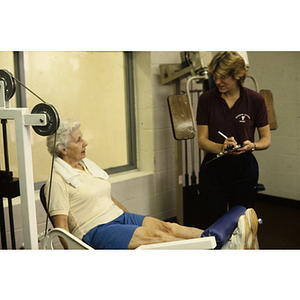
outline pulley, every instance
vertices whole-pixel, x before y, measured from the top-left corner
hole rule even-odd
[[[0,72],[0,81],[2,81],[4,82],[5,90],[5,100],[7,101],[11,99],[15,92],[16,88],[16,84],[13,76],[9,71],[1,69]]]
[[[39,104],[34,107],[31,113],[34,114],[45,114],[47,121],[47,125],[43,126],[32,126],[36,133],[42,136],[48,136],[54,134],[58,128],[60,123],[59,115],[57,111],[54,106],[46,102],[29,89],[19,81],[13,77],[13,75],[8,71],[0,68],[0,81],[4,81],[5,97],[6,101],[10,100],[14,94],[16,90],[16,81],[28,90],[42,101],[45,102]]]
[[[32,126],[33,130],[38,134],[42,136],[48,136],[54,134],[58,128],[60,123],[60,120],[59,115],[57,111],[54,106],[48,103],[42,103],[38,104],[32,109],[31,114],[46,114],[47,124],[46,126]]]

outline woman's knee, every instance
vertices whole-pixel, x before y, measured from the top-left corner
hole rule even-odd
[[[134,249],[142,245],[152,244],[171,241],[175,240],[175,239],[162,230],[149,228],[145,227],[138,227],[135,231],[132,237],[128,246],[129,249]]]
[[[166,233],[159,229],[142,227],[139,227],[137,231],[136,236],[141,239],[143,239],[147,241],[150,240],[150,241],[157,240],[164,240],[166,236]]]
[[[161,232],[167,234],[173,234],[174,230],[175,230],[181,225],[179,225],[176,223],[172,223],[163,221],[155,218],[149,217],[145,217],[142,227],[148,228],[157,230],[159,231],[155,234],[160,234]]]
[[[162,231],[166,233],[171,235],[176,236],[177,233],[181,226],[179,224],[175,223],[167,222],[163,222],[162,227],[163,227]]]

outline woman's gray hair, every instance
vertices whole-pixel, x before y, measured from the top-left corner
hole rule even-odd
[[[74,130],[79,128],[80,126],[80,122],[75,119],[65,119],[67,120],[62,120],[60,121],[60,125],[56,133],[56,141],[54,146],[55,136],[55,134],[52,135],[47,137],[47,142],[46,140],[48,151],[51,155],[55,154],[55,157],[60,156],[61,150],[68,147],[71,140],[71,135],[73,131]]]

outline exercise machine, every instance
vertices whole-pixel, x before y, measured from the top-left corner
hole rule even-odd
[[[28,108],[11,108],[10,100],[14,94],[16,89],[16,80],[10,72],[6,70],[0,70],[0,117],[3,128],[3,134],[5,153],[6,168],[0,179],[1,183],[1,187],[6,187],[11,193],[3,195],[1,192],[1,198],[6,197],[11,198],[20,195],[21,203],[24,246],[25,249],[38,249],[38,244],[35,203],[34,186],[30,126],[32,126],[35,132],[40,135],[45,136],[53,134],[59,126],[59,116],[57,111],[51,104],[45,103],[40,103],[34,107],[30,114]],[[16,140],[19,178],[14,178],[12,173],[9,169],[9,161],[7,147],[7,137],[5,133],[5,127],[7,120],[14,120],[16,132]],[[2,239],[3,234],[1,233]]]

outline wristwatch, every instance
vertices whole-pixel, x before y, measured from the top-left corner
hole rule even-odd
[[[254,143],[253,142],[254,146],[251,151],[255,151],[256,149],[256,144]]]

